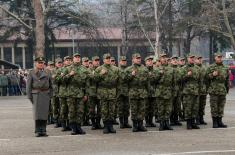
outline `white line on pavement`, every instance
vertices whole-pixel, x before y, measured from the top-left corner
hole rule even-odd
[[[0,139],[0,141],[10,141],[10,139]]]
[[[222,153],[235,152],[235,150],[215,150],[213,151],[200,151],[190,152],[186,152],[172,153],[168,153],[154,154],[157,155],[178,155],[193,154],[198,154],[213,153]]]

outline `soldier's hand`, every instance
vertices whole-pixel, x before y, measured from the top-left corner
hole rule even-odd
[[[164,70],[161,69],[159,72],[161,73],[159,74],[164,74]]]
[[[64,76],[64,73],[61,73],[61,76]]]
[[[133,75],[131,76],[135,76],[136,74],[136,70],[133,70],[131,74]]]
[[[71,76],[72,76],[76,73],[73,71],[72,71],[68,74]]]
[[[100,73],[102,75],[106,74],[107,71],[104,69],[102,69]]]
[[[218,71],[214,71],[212,74],[213,76],[217,76],[218,75]]]
[[[86,96],[84,96],[83,99],[84,102],[88,100],[88,97]]]
[[[190,71],[192,70],[188,71],[187,75],[190,76],[192,75],[192,71]]]

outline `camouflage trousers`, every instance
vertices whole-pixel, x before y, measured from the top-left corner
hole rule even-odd
[[[213,117],[223,117],[224,113],[224,109],[226,102],[226,96],[224,95],[216,95],[210,94],[210,99],[211,115]]]
[[[198,117],[199,105],[199,96],[197,95],[191,95],[185,94],[184,96],[183,94],[183,99],[184,111],[185,119],[191,119],[196,118]]]
[[[67,121],[68,119],[68,109],[67,98],[63,97],[64,98],[60,98],[60,109],[61,107],[60,112],[60,120],[63,121]]]
[[[177,117],[177,119],[181,112],[181,101],[180,96],[174,96],[172,99],[172,115],[171,113],[172,117],[176,117],[175,118]]]
[[[144,120],[145,116],[145,111],[146,99],[142,98],[136,99],[133,98],[129,99],[129,101],[131,109],[131,118],[132,120],[136,120],[140,121]]]
[[[68,115],[69,123],[76,123],[81,124],[82,122],[83,115],[84,109],[84,100],[83,102],[82,98],[77,98],[69,97],[71,98],[67,98],[68,108]]]
[[[89,121],[89,103],[90,102],[86,101],[85,100],[84,104],[83,108],[84,106],[83,113],[83,121]]]
[[[152,97],[148,97],[146,101],[145,110],[145,115],[146,117],[151,116],[152,118],[155,114],[155,111],[156,107],[155,109],[156,105],[156,98]]]
[[[116,99],[108,99],[110,100],[105,99],[101,99],[101,116],[103,121],[113,121],[113,120],[115,117],[115,109]]]
[[[199,116],[201,116],[205,115],[205,111],[206,101],[207,95],[200,95],[199,98]]]
[[[53,110],[52,103],[52,99],[51,97],[50,101],[48,114],[49,116],[53,116]]]
[[[157,107],[158,113],[158,119],[163,121],[165,120],[169,120],[172,110],[172,99],[169,99],[157,98],[157,105],[158,109]]]
[[[121,117],[128,117],[130,114],[130,107],[129,100],[128,96],[120,95],[117,100],[118,104],[118,116]]]
[[[59,120],[60,112],[60,105],[59,98],[55,96],[54,95],[51,99],[52,108],[53,114],[53,118],[57,120],[58,118]]]
[[[97,118],[101,118],[101,107],[100,100],[95,96],[89,96],[89,101],[88,99],[89,105],[89,115],[91,119]]]

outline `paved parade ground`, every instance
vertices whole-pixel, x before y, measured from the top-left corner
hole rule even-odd
[[[32,117],[32,107],[30,102],[24,97],[0,97],[0,155],[18,155],[22,154],[27,155],[35,154],[40,155],[88,155],[96,154],[101,155],[141,155],[172,154],[176,155],[187,154],[228,154],[235,155],[235,89],[231,89],[229,96],[228,94],[224,122],[230,127],[226,129],[212,129],[209,108],[209,104],[207,101],[206,116],[207,126],[201,126],[202,130],[186,130],[185,123],[184,123],[183,127],[174,127],[175,130],[171,131],[164,131],[160,132],[155,128],[148,128],[150,131],[143,133],[132,133],[130,129],[120,129],[116,125],[117,134],[113,134],[103,135],[102,130],[91,131],[89,127],[84,127],[87,133],[85,136],[69,136],[70,132],[61,132],[59,128],[55,129],[52,124],[47,128],[49,137],[38,138],[34,137],[34,123]]]

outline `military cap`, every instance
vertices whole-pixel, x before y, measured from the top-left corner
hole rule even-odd
[[[78,56],[80,56],[80,53],[77,52],[73,54],[73,57]]]
[[[64,60],[71,59],[73,59],[69,56],[66,56],[65,55]]]
[[[195,57],[195,55],[194,54],[190,52],[187,56],[188,57]]]
[[[111,55],[108,53],[107,53],[103,55],[103,59],[111,58]]]
[[[48,61],[48,65],[54,65],[54,62],[52,61]]]
[[[132,54],[132,58],[141,58],[141,55],[138,53],[134,53],[136,54]]]
[[[224,56],[221,54],[223,53],[218,52],[214,53],[215,58],[216,56],[220,57]]]
[[[145,62],[146,61],[150,59],[154,60],[153,59],[153,56],[148,56],[145,58]]]
[[[93,62],[95,60],[99,60],[100,59],[99,56],[93,56],[92,58]]]
[[[181,60],[185,60],[185,58],[183,57],[179,57],[180,62]]]
[[[198,59],[201,58],[203,58],[201,54],[197,54],[195,57]]]
[[[166,57],[168,55],[164,53],[163,53],[158,56],[160,57]]]
[[[58,58],[54,61],[57,63],[62,63],[63,62],[61,58]]]
[[[178,56],[174,55],[170,58],[173,59],[175,58],[178,59]]]
[[[89,61],[89,58],[87,57],[83,57],[82,60],[82,62],[87,61]]]
[[[120,58],[120,61],[126,61],[126,56],[120,56],[119,60]]]
[[[93,61],[89,60],[89,64],[92,64],[92,62]]]
[[[112,60],[110,61],[115,61],[115,58],[113,57],[109,58]]]
[[[45,61],[45,58],[41,56],[39,56],[35,58],[34,61]]]

